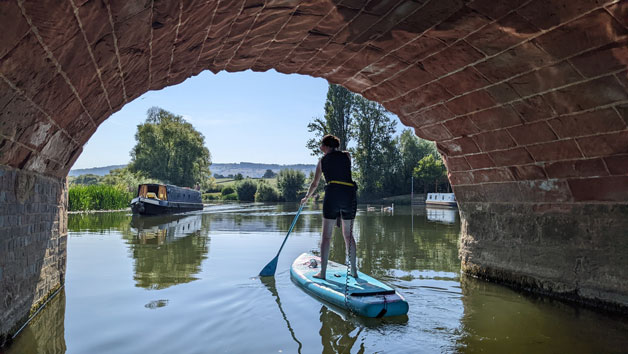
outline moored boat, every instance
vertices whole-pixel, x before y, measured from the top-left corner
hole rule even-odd
[[[200,192],[192,189],[180,187],[172,185],[156,184],[142,184],[138,186],[138,194],[131,202],[131,207],[134,214],[149,215],[154,215],[176,213],[198,210],[202,210],[203,206]]]
[[[425,203],[429,206],[457,207],[457,202],[454,193],[428,193]]]

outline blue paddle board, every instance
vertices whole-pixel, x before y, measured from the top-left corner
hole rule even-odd
[[[325,280],[312,277],[320,271],[320,258],[310,253],[302,253],[293,263],[291,267],[291,276],[294,282],[309,293],[336,306],[349,310],[361,316],[378,318],[403,315],[407,314],[409,306],[405,299],[391,287],[359,271],[357,280],[350,275],[346,286],[347,267],[338,263],[330,261],[328,263]],[[347,295],[345,302],[345,288]]]

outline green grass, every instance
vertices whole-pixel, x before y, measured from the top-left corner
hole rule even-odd
[[[235,188],[234,185],[238,182],[231,178],[217,178],[216,180],[216,184],[221,188],[222,188],[226,186],[231,186]],[[277,187],[277,178],[275,177],[273,178],[265,178],[263,179],[271,185]],[[256,182],[262,179],[263,178],[251,178],[252,180]]]
[[[92,210],[114,210],[127,208],[133,196],[130,192],[114,186],[101,184],[97,185],[91,185],[87,186],[77,185],[70,187],[68,193],[69,210],[74,211],[83,210],[81,211]]]

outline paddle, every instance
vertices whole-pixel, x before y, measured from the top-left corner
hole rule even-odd
[[[259,274],[259,276],[274,276],[276,269],[279,255],[290,233],[294,227],[299,216],[303,208],[304,204],[301,205],[296,214],[289,229],[277,254],[262,270]]]

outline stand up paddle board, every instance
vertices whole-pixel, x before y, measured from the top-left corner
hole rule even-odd
[[[409,307],[404,298],[391,287],[363,273],[358,272],[358,280],[349,275],[346,291],[348,295],[345,302],[345,288],[347,272],[347,267],[338,263],[329,260],[326,273],[326,280],[312,277],[320,271],[320,258],[310,253],[302,253],[293,263],[291,267],[291,276],[295,283],[311,294],[334,305],[351,311],[362,316],[376,318],[403,315],[407,314]]]

